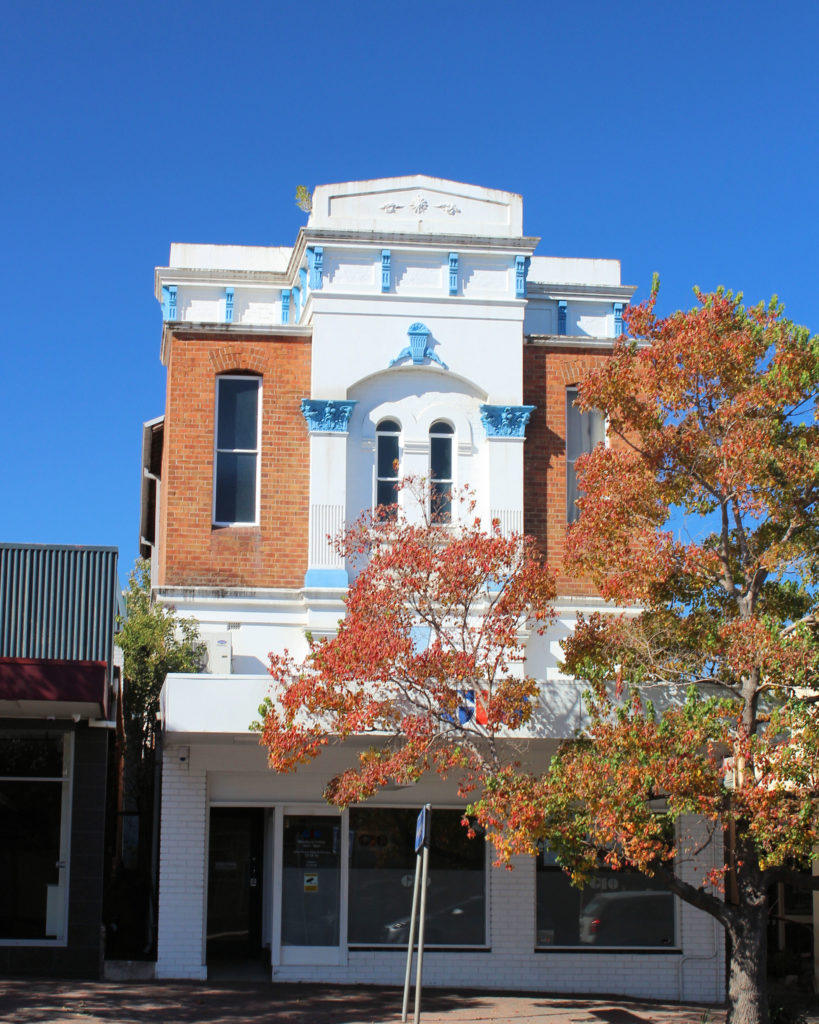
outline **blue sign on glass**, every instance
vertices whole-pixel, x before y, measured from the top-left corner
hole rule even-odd
[[[424,847],[429,846],[430,832],[430,808],[426,805],[420,812],[417,819],[415,842],[415,850],[416,854]]]

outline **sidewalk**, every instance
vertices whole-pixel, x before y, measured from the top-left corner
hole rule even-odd
[[[145,982],[84,982],[20,979],[0,982],[0,1019],[6,1024],[216,1024],[400,1024],[402,991],[395,988],[298,984]],[[457,993],[432,988],[423,994],[421,1024],[509,1024],[701,1024],[724,1024],[725,1010],[696,1006],[633,1000],[586,999],[473,991]],[[411,996],[409,1018],[412,1022],[413,1003]]]

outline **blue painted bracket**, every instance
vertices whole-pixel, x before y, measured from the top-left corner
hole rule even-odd
[[[225,322],[229,323],[233,322],[234,312],[234,289],[228,286],[225,290]]]
[[[428,343],[431,333],[423,323],[417,322],[409,326],[408,333],[410,344],[401,350],[397,356],[389,362],[389,367],[394,366],[406,359],[410,359],[414,365],[424,365],[426,359],[435,362],[444,369],[450,369],[437,355]]]
[[[449,252],[449,295],[458,295],[459,279],[459,254],[456,252]]]
[[[289,323],[289,317],[291,293],[289,289],[283,289],[281,293],[281,323],[285,324]]]
[[[558,303],[558,335],[566,335],[567,331],[567,302],[561,299]]]
[[[614,337],[620,337],[623,333],[623,316],[624,304],[619,302],[614,304]]]
[[[162,286],[162,313],[164,321],[175,321],[177,318],[177,286]]]
[[[381,251],[381,292],[389,292],[391,285],[391,251],[386,249]]]
[[[530,258],[519,255],[515,259],[515,294],[516,298],[525,298],[527,293],[526,287],[528,274],[530,263]]]
[[[357,400],[325,400],[301,399],[301,411],[311,432],[319,431],[343,433],[348,430],[350,417]]]
[[[309,272],[309,285],[312,290],[321,290],[322,286],[323,258],[323,247],[307,248],[307,256]]]
[[[524,437],[526,426],[532,413],[536,407],[528,405],[514,406],[481,405],[480,410],[481,419],[488,437]]]
[[[294,322],[298,323],[301,315],[301,289],[297,286],[292,289],[292,294],[294,314]]]

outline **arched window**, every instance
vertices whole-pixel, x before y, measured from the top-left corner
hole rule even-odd
[[[577,387],[569,387],[566,391],[566,432],[567,522],[572,523],[578,519],[580,513],[575,501],[583,495],[578,488],[575,463],[578,456],[592,451],[597,444],[605,441],[605,419],[601,413],[595,410],[583,412],[575,405],[578,394]]]
[[[215,525],[253,524],[258,522],[261,377],[242,374],[226,374],[216,378],[215,446],[213,501],[213,521]]]
[[[436,523],[451,523],[452,511],[451,493],[453,485],[452,456],[453,426],[440,421],[433,424],[430,429],[430,507],[431,520]]]
[[[399,479],[399,448],[400,426],[395,420],[384,420],[376,427],[376,491],[375,500],[377,506],[396,506],[398,498],[396,489]],[[383,516],[389,518],[395,518],[395,507]]]

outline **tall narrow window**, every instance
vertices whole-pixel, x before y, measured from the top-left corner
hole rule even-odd
[[[375,501],[377,506],[387,509],[383,514],[383,518],[395,518],[395,506],[397,502],[397,486],[399,479],[399,446],[400,426],[395,420],[383,420],[376,429],[377,445],[376,490]]]
[[[213,522],[218,525],[257,523],[259,454],[259,412],[261,379],[253,376],[222,376],[217,379]]]
[[[451,510],[452,502],[451,495],[453,484],[452,461],[452,452],[453,428],[445,422],[435,422],[430,429],[430,512],[432,522],[445,524],[451,522]]]
[[[578,396],[577,388],[568,388],[566,392],[566,461],[567,483],[567,520],[570,524],[579,518],[579,510],[575,501],[582,495],[578,489],[575,462],[579,455],[589,452],[599,443],[605,441],[605,421],[603,415],[595,410],[583,412],[574,404]]]

